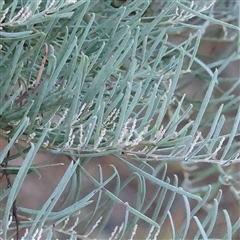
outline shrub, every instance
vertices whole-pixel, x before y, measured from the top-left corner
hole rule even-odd
[[[1,174],[1,235],[3,239],[19,238],[54,239],[59,238],[78,239],[100,238],[121,239],[205,239],[214,238],[231,239],[236,238],[240,223],[240,219],[236,212],[239,207],[239,136],[240,109],[239,104],[239,72],[227,74],[227,70],[239,63],[239,21],[238,17],[239,5],[236,1],[152,1],[111,1],[69,0],[53,1],[1,1],[0,64],[1,78],[0,82]],[[52,183],[55,187],[37,209],[30,208],[31,202],[39,201],[34,190],[39,191],[37,184],[30,189],[28,183],[35,183],[34,176],[40,181],[46,180],[42,196]],[[59,169],[64,164],[60,174]]]

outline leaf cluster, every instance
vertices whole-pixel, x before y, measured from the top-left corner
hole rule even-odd
[[[31,217],[20,226],[27,229],[26,240],[29,236],[45,234],[48,239],[56,237],[61,232],[73,239],[101,236],[111,218],[114,206],[119,205],[124,206],[125,213],[123,225],[112,232],[118,239],[133,238],[137,231],[138,222],[143,220],[148,226],[144,239],[157,238],[165,225],[169,221],[172,239],[185,239],[193,223],[198,227],[193,237],[207,239],[213,231],[216,221],[222,192],[219,188],[221,184],[229,186],[235,199],[239,202],[239,194],[236,186],[239,182],[239,172],[224,167],[239,162],[240,146],[238,142],[240,117],[239,96],[235,95],[240,83],[239,78],[218,77],[227,65],[239,59],[239,46],[234,45],[220,57],[208,63],[197,54],[201,42],[211,24],[221,25],[224,35],[218,41],[235,42],[239,34],[239,27],[234,24],[238,16],[234,10],[230,13],[233,6],[238,5],[232,0],[223,11],[220,3],[204,1],[167,1],[160,5],[161,9],[154,13],[153,7],[156,2],[144,1],[127,2],[119,8],[114,8],[109,1],[91,1],[87,0],[73,1],[3,1],[0,6],[0,37],[1,51],[0,70],[1,74],[0,87],[0,127],[3,136],[8,142],[0,154],[1,167],[11,173],[11,159],[21,156],[25,162],[18,168],[14,168],[16,177],[10,188],[4,189],[0,199],[8,198],[1,223],[3,238],[7,238],[9,230],[11,210],[26,176],[34,166],[34,158],[40,149],[44,149],[55,154],[65,154],[72,160],[65,174],[52,194],[39,210],[18,207],[21,212]],[[167,164],[185,162],[185,170],[196,163],[204,162],[211,166],[205,171],[194,175],[194,184],[213,172],[219,174],[219,182],[212,186],[205,186],[200,189],[182,189],[178,183],[178,177],[174,176],[172,181],[166,176]],[[99,179],[89,173],[86,167],[93,158],[112,155],[131,172],[124,181],[118,168],[112,165],[113,174],[104,181],[103,168],[99,166]],[[190,76],[201,78],[204,84],[199,91],[204,94],[201,100],[191,99],[181,92],[183,79]],[[186,216],[181,226],[175,227],[171,209],[178,198],[182,198]],[[54,213],[53,208],[70,181],[69,195],[74,199],[72,205]],[[137,183],[136,201],[132,205],[122,200],[120,195],[133,180]],[[229,215],[225,209],[226,232],[224,238],[231,239],[234,233],[239,229],[240,219],[232,222]],[[80,195],[82,178],[86,178],[95,187],[83,197]],[[223,114],[233,110],[232,127],[228,133],[222,132],[227,120]],[[81,233],[74,230],[75,224],[67,230],[66,225],[70,218],[81,212],[75,223],[82,226]],[[201,221],[196,214],[199,210],[207,207],[206,217]],[[156,186],[151,198],[147,197],[147,184]],[[219,85],[230,81],[233,86],[225,92]],[[172,37],[185,37],[181,42],[174,43]],[[9,154],[13,146],[19,151],[15,156]],[[220,97],[213,96],[216,89],[222,93]],[[154,213],[149,215],[148,211],[154,204]],[[113,181],[115,186],[112,191],[108,187]],[[47,221],[55,221],[50,226]],[[193,208],[190,201],[195,201]],[[164,199],[169,199],[166,205]]]

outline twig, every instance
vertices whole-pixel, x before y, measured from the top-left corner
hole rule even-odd
[[[45,53],[43,58],[42,61],[40,69],[38,73],[37,79],[35,80],[33,84],[32,93],[34,93],[40,83],[41,78],[44,70],[45,64],[47,60],[48,52],[48,46],[49,45],[45,44]],[[23,100],[27,99],[29,96],[28,91],[27,93],[27,89],[19,98],[14,101],[16,102],[14,103],[19,104],[19,102],[21,107],[23,104]]]
[[[16,199],[15,199],[12,205],[12,216],[14,217],[16,225],[16,239],[18,240],[19,238],[19,221],[17,212]],[[7,184],[7,188],[11,188],[12,186],[10,179],[9,174],[7,170],[7,161],[6,161],[1,164],[2,170],[3,175],[2,175],[1,179],[4,175],[6,178]],[[7,154],[7,158],[10,157],[10,149]]]

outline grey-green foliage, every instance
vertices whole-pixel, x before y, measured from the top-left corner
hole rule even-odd
[[[56,231],[65,233],[70,239],[76,239],[79,234],[83,239],[100,237],[105,228],[115,204],[124,204],[126,211],[123,226],[115,234],[118,239],[134,238],[137,224],[141,218],[150,226],[143,239],[152,239],[161,233],[163,224],[170,219],[173,239],[186,239],[191,221],[195,221],[198,229],[195,234],[195,238],[208,239],[214,227],[221,197],[221,190],[210,203],[208,201],[212,193],[210,185],[200,189],[204,193],[192,192],[179,187],[177,175],[172,183],[166,176],[166,166],[168,162],[187,161],[188,165],[198,162],[206,162],[218,172],[222,184],[229,184],[235,197],[239,202],[239,195],[234,187],[239,181],[239,172],[230,175],[222,166],[239,161],[240,145],[235,139],[239,134],[240,111],[239,104],[239,97],[231,94],[239,85],[240,79],[231,79],[233,88],[217,100],[212,97],[217,84],[227,80],[218,77],[218,73],[229,63],[239,59],[239,48],[234,52],[208,64],[197,57],[197,51],[203,34],[211,22],[220,25],[226,33],[234,32],[236,41],[239,34],[239,27],[227,22],[236,21],[238,3],[229,1],[229,5],[223,9],[221,4],[208,1],[167,1],[160,4],[157,0],[151,6],[149,1],[132,1],[119,8],[113,8],[108,1],[91,1],[87,0],[71,1],[18,1],[0,2],[1,33],[0,31],[1,56],[0,63],[1,78],[0,83],[0,127],[9,143],[0,154],[1,164],[11,163],[12,156],[8,156],[9,149],[13,146],[20,150],[18,155],[25,157],[24,163],[16,172],[16,178],[10,189],[3,189],[0,199],[9,198],[1,222],[1,236],[6,239],[12,206],[26,174],[31,170],[34,157],[40,147],[55,153],[63,153],[74,159],[58,186],[40,210],[35,210],[18,207],[23,213],[31,215],[31,220],[20,223],[20,227],[29,228],[27,238],[36,234],[36,229],[42,229],[47,235],[48,239],[56,237]],[[113,174],[106,181],[99,166],[99,179],[95,179],[84,167],[92,158],[111,154],[116,156],[133,174],[123,181],[117,168],[113,166]],[[190,72],[203,78],[205,95],[201,101],[194,119],[189,119],[191,112],[196,110],[190,100],[178,94],[179,81]],[[186,215],[181,227],[175,229],[171,209],[177,195],[182,197]],[[123,202],[119,194],[133,179],[137,180],[138,186],[135,207]],[[51,211],[69,180],[72,186],[69,191],[69,195],[73,195],[74,201],[72,205],[57,212]],[[87,214],[79,215],[78,224],[85,227],[79,233],[60,226],[67,219],[88,205],[92,206]],[[221,130],[225,123],[224,113],[230,109],[237,111],[231,131],[227,134],[222,134]],[[231,239],[234,232],[239,230],[240,220],[231,223],[231,218],[225,210],[226,234],[223,238]],[[81,188],[80,179],[85,175],[95,186],[95,190],[84,196],[78,196]],[[177,44],[172,43],[167,36],[191,32],[186,39]],[[153,183],[156,189],[154,195],[148,199],[146,195],[146,182]],[[209,208],[205,219],[200,221],[195,212],[207,206]],[[153,215],[149,216],[147,212],[153,202],[157,203]],[[30,143],[30,147],[24,150],[16,139]],[[208,134],[200,136],[202,126],[210,126]],[[105,185],[113,181],[116,185],[114,191],[110,191]],[[190,199],[196,200],[197,204],[193,207],[189,204]],[[46,224],[49,219],[55,221],[55,226]],[[207,110],[215,108],[215,112],[206,114]],[[158,161],[154,168],[150,161]],[[94,226],[102,215],[104,219]],[[161,179],[155,177],[162,171]],[[225,181],[227,177],[231,177],[230,183]],[[48,62],[43,64],[45,54]],[[227,102],[227,107],[218,103]],[[208,173],[203,172],[199,180]],[[161,9],[154,10],[154,4]],[[165,198],[170,202],[163,204]],[[93,233],[86,235],[95,227]],[[221,20],[226,15],[229,19]]]

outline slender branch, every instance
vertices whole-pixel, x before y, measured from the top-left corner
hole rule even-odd
[[[45,44],[45,53],[43,58],[42,61],[40,69],[38,73],[37,79],[35,80],[33,84],[32,93],[34,93],[40,83],[40,82],[44,69],[47,59],[49,49],[48,51],[48,46],[49,45]],[[27,93],[27,89],[19,98],[15,100],[16,105],[17,104],[20,104],[20,106],[23,106],[23,100],[27,99],[29,96],[28,91]]]

